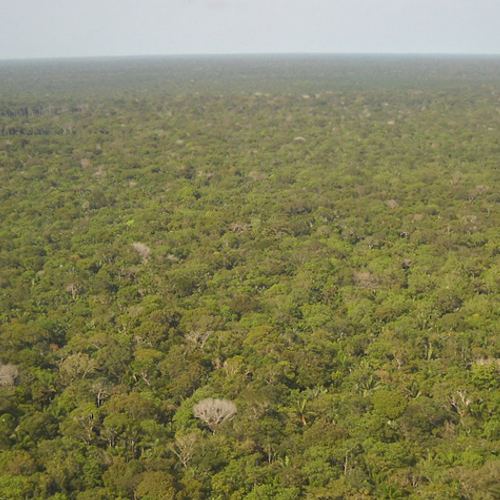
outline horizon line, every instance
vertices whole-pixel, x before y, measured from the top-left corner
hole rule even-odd
[[[473,53],[466,52],[462,53],[456,52],[253,52],[231,53],[196,53],[151,54],[93,55],[57,56],[15,57],[11,58],[0,58],[0,63],[9,62],[61,61],[80,60],[147,58],[191,58],[230,57],[262,57],[285,56],[346,56],[379,57],[396,56],[407,57],[500,57],[500,53],[495,53],[483,52]]]

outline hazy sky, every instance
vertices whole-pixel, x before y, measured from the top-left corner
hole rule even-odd
[[[500,54],[500,0],[0,0],[0,59],[81,56],[106,56],[156,54],[261,53],[470,53]]]

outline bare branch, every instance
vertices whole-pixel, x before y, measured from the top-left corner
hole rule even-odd
[[[201,401],[196,405],[194,406],[193,411],[194,416],[198,418],[208,425],[214,434],[217,426],[234,416],[237,412],[237,408],[235,404],[229,400],[208,398]]]

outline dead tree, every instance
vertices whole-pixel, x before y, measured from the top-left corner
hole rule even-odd
[[[237,412],[237,408],[235,404],[229,400],[206,398],[193,407],[193,415],[203,421],[212,431],[214,434],[216,429],[220,424],[234,416]]]
[[[19,371],[17,366],[9,364],[0,364],[0,387],[10,387],[14,386],[19,375]]]

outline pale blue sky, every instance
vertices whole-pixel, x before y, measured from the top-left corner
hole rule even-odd
[[[431,53],[500,54],[500,0],[4,0],[0,0],[0,59],[58,57],[182,54],[289,53]]]

